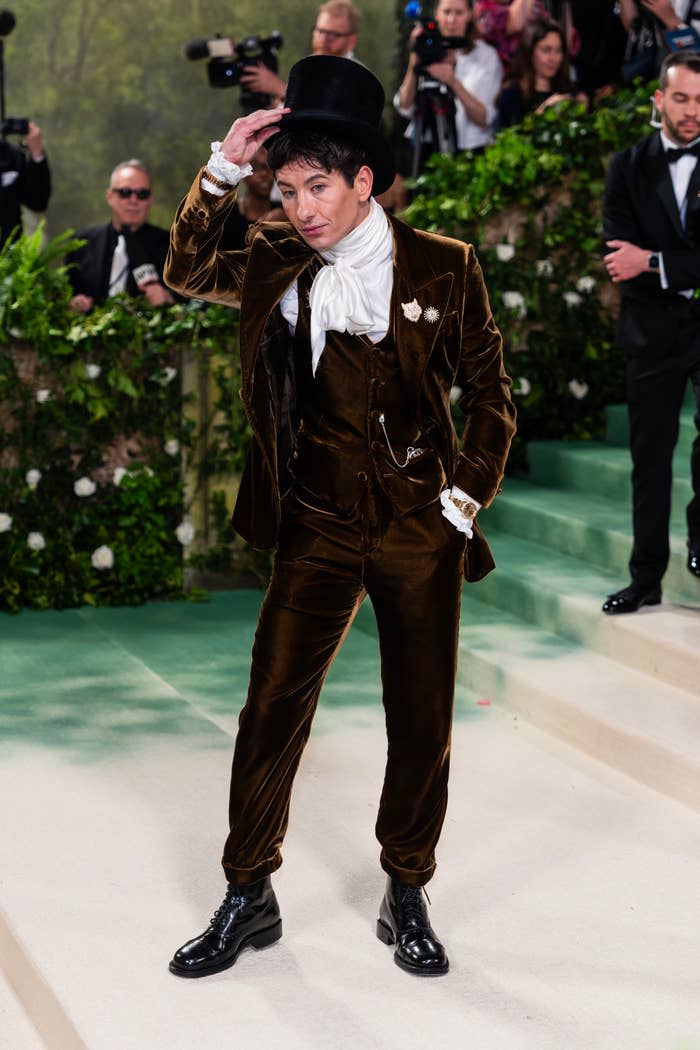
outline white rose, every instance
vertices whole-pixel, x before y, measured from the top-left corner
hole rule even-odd
[[[113,480],[114,485],[118,487],[120,485],[121,481],[128,472],[126,468],[120,466],[114,469]]]
[[[92,363],[87,363],[86,366],[86,373],[89,379],[94,379],[98,378],[101,373],[101,368],[99,365]]]
[[[462,396],[463,392],[462,388],[458,386],[452,386],[450,392],[450,402],[454,404],[459,401]]]
[[[568,387],[573,396],[578,399],[581,399],[585,397],[589,391],[589,386],[584,382],[580,382],[576,379],[572,379],[568,384]]]
[[[509,243],[501,243],[496,245],[496,254],[499,261],[504,262],[511,261],[515,254],[515,247]]]
[[[582,293],[589,293],[595,288],[595,279],[591,276],[585,275],[580,277],[576,284],[577,290]]]
[[[92,496],[96,490],[96,485],[88,476],[83,476],[74,483],[74,491],[77,496],[82,497]]]
[[[184,521],[176,528],[175,533],[180,543],[184,546],[188,546],[193,542],[195,535],[195,529],[193,524],[188,521]]]
[[[10,530],[12,526],[13,518],[8,514],[0,511],[0,533],[6,532]]]
[[[516,394],[526,396],[531,392],[531,382],[525,377],[518,377],[517,384],[513,386],[513,393]]]
[[[39,551],[44,549],[46,544],[43,535],[39,532],[29,532],[27,539],[27,544],[30,549],[34,551]]]
[[[31,469],[26,472],[25,478],[27,485],[33,490],[36,488],[42,476],[41,471],[37,469]]]
[[[164,375],[163,380],[164,384],[169,384],[177,375],[177,370],[174,368],[169,366],[164,369]]]
[[[525,318],[527,311],[524,296],[519,291],[507,291],[502,294],[502,299],[504,306],[508,309],[517,311],[519,319]]]
[[[572,307],[579,305],[582,301],[581,296],[576,292],[565,292],[563,296],[567,306]]]
[[[23,339],[23,332],[19,328],[15,327],[11,327],[9,330],[9,335],[16,339]]]
[[[542,259],[535,262],[536,272],[538,276],[552,276],[554,269],[552,262],[548,259]]]
[[[176,439],[168,439],[164,445],[164,450],[168,455],[173,456],[177,455],[179,453],[180,447],[179,441]]]
[[[47,388],[41,388],[36,391],[36,401],[39,403],[44,403],[48,401],[51,397],[51,390]]]
[[[114,564],[114,555],[112,549],[106,545],[102,545],[93,551],[91,558],[91,563],[94,568],[100,570],[104,570],[111,569]]]

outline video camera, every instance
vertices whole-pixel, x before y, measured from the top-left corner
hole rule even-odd
[[[462,37],[444,37],[439,30],[436,20],[430,17],[422,17],[422,5],[420,0],[409,0],[404,9],[404,14],[406,18],[421,25],[423,31],[411,44],[411,48],[416,54],[420,65],[417,72],[422,72],[427,66],[444,60],[449,50],[466,46],[466,39]]]
[[[15,26],[16,22],[14,14],[7,9],[0,9],[0,134],[3,139],[9,134],[27,135],[29,128],[29,122],[28,118],[6,117],[4,111],[4,85],[3,38],[11,33]]]
[[[424,31],[412,41],[412,50],[416,53],[421,67],[425,67],[444,60],[450,50],[466,46],[466,37],[446,37],[441,34],[435,20],[431,18],[419,18],[418,20]]]
[[[241,75],[252,66],[262,64],[275,73],[279,70],[276,53],[283,45],[283,37],[276,29],[267,37],[251,35],[236,43],[234,39],[217,35],[212,38],[202,38],[192,41],[185,46],[185,56],[192,61],[208,57],[207,70],[210,87],[215,88],[235,87],[241,84]],[[270,96],[248,90],[243,84],[241,94],[241,106],[246,111],[264,108],[269,104]]]

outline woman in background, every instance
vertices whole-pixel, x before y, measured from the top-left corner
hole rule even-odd
[[[540,113],[550,106],[573,99],[587,106],[588,100],[584,93],[575,93],[570,74],[564,31],[559,23],[550,19],[537,19],[528,25],[523,33],[521,43],[513,65],[511,80],[503,90],[499,103],[499,119],[501,128],[520,123],[528,112]]]

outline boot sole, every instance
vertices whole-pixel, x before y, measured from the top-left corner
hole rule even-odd
[[[405,962],[394,952],[394,962],[406,972],[419,976],[428,977],[444,976],[449,970],[449,962],[446,962],[444,966],[425,969],[419,967],[415,967]],[[385,944],[390,946],[395,944],[395,938],[390,928],[380,919],[377,920],[376,934],[378,938]]]
[[[192,978],[198,978],[221,972],[233,966],[242,950],[247,947],[252,947],[257,950],[263,949],[277,942],[282,936],[282,923],[281,918],[274,926],[250,935],[241,941],[232,957],[220,962],[214,962],[194,970],[179,966],[172,960],[169,965],[170,972],[179,977]]]

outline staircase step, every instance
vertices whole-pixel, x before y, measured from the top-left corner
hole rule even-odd
[[[460,685],[480,691],[481,696],[498,703],[616,769],[694,809],[700,811],[700,758],[696,744],[700,729],[700,705],[694,695],[611,660],[572,641],[537,628],[472,596],[482,585],[466,589],[463,602],[458,679]]]
[[[596,494],[614,500],[623,500],[631,506],[631,461],[628,448],[596,442],[541,441],[528,443],[529,480],[537,484]],[[685,522],[686,507],[692,496],[689,457],[678,454],[674,457],[672,493],[672,520],[682,526]]]
[[[603,655],[696,695],[700,699],[700,585],[697,589],[697,607],[664,604],[632,615],[610,617],[601,613],[601,605],[606,595],[619,588],[620,578],[595,571],[581,561],[505,533],[489,531],[488,538],[498,567],[474,589],[478,598],[545,630],[564,636]]]
[[[488,536],[490,530],[506,532],[580,559],[597,568],[616,575],[619,587],[629,582],[628,562],[632,544],[629,504],[626,500],[612,501],[600,496],[536,485],[519,479],[509,478],[504,482],[503,491],[490,507],[479,515]],[[664,581],[664,591],[668,599],[697,601],[699,593],[698,581],[688,573],[685,565],[687,552],[685,532],[678,526],[671,531],[671,557]]]
[[[626,405],[606,406],[605,412],[606,418],[606,439],[609,444],[629,448],[629,425]],[[688,406],[681,411],[679,422],[679,435],[676,452],[687,459],[690,455],[691,447],[697,433],[694,422],[694,409]]]

